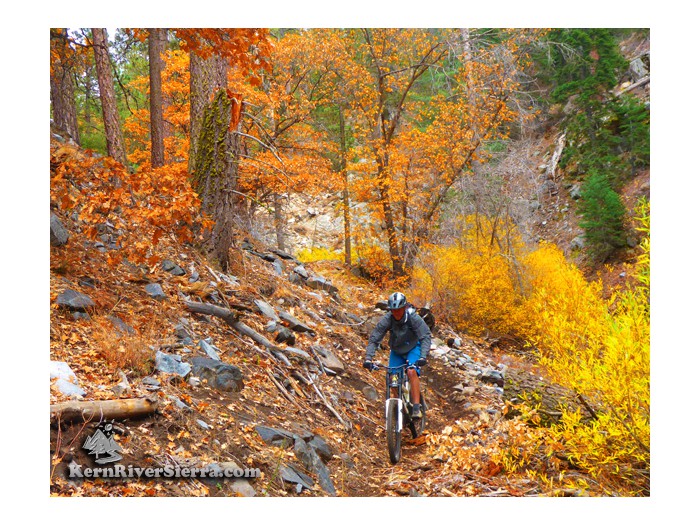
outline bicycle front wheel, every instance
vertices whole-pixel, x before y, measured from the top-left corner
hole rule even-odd
[[[400,405],[398,399],[391,399],[388,401],[387,414],[387,426],[386,430],[387,434],[387,442],[390,460],[392,464],[396,464],[400,460],[401,454],[401,429],[399,421],[400,415]]]

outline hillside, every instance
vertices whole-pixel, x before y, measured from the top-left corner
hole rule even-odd
[[[71,463],[88,464],[91,460],[81,445],[98,423],[54,422],[51,432],[52,471],[51,492],[58,495],[300,495],[374,496],[379,495],[528,495],[557,494],[557,489],[525,477],[503,476],[491,458],[497,447],[516,436],[517,428],[508,425],[505,398],[514,399],[519,393],[511,378],[541,380],[540,373],[527,358],[500,350],[498,342],[469,338],[438,321],[430,365],[422,382],[430,413],[424,441],[407,447],[401,463],[393,467],[388,462],[383,424],[383,376],[360,368],[368,333],[379,312],[375,306],[385,295],[337,263],[301,264],[289,255],[250,243],[234,250],[235,265],[227,275],[213,269],[193,247],[161,240],[158,263],[151,266],[124,264],[111,267],[104,253],[119,251],[119,232],[108,228],[99,241],[86,238],[78,221],[55,212],[51,230],[61,236],[58,221],[64,226],[68,242],[51,248],[51,362],[66,364],[75,376],[67,382],[52,380],[51,405],[74,399],[99,400],[150,398],[158,405],[154,415],[116,422],[117,436],[126,463],[145,466],[229,463],[260,469],[262,477],[248,482],[213,485],[198,481],[164,482],[78,481],[67,478]],[[233,329],[223,319],[188,312],[187,301],[220,306],[235,313],[238,320],[269,340],[275,339],[274,351]],[[470,471],[455,472],[439,451],[443,435],[473,442]],[[197,357],[212,357],[241,371],[232,392],[212,375],[199,376],[190,369]],[[317,444],[322,463],[309,461],[307,448],[283,448],[262,426],[299,436],[306,442]],[[310,477],[302,491],[293,481],[300,473]],[[563,487],[568,477],[581,475],[563,468]],[[64,147],[54,136],[52,151]],[[512,389],[504,394],[504,376]],[[457,337],[462,344],[446,345]]]

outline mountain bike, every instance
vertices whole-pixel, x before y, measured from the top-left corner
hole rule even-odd
[[[407,369],[413,365],[404,364],[398,367],[391,367],[373,362],[373,369],[386,369],[386,398],[385,407],[387,442],[390,460],[393,465],[399,462],[401,455],[401,437],[404,421],[407,421],[407,425],[414,439],[421,435],[425,428],[427,407],[422,392],[420,393],[421,418],[414,420],[411,415],[413,405],[410,400],[410,390]]]

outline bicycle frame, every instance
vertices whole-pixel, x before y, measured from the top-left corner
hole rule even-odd
[[[386,370],[386,389],[385,412],[385,417],[388,426],[389,405],[391,400],[394,399],[398,401],[399,408],[398,417],[398,430],[403,430],[403,417],[408,411],[406,400],[410,402],[408,380],[406,372],[407,368],[416,368],[412,365],[405,364],[395,367],[390,367],[386,365],[375,363],[375,368],[381,368]],[[397,397],[392,397],[391,392],[392,387],[397,389]]]

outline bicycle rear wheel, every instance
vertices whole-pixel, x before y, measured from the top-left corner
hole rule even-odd
[[[416,420],[410,418],[408,425],[412,435],[413,440],[414,439],[420,436],[423,432],[425,427],[427,406],[421,393],[420,399],[421,409],[421,418]]]
[[[400,407],[398,399],[390,399],[388,403],[387,422],[387,426],[386,430],[387,434],[387,442],[390,460],[392,464],[396,464],[400,460],[401,454],[401,429],[399,423],[399,417]]]

